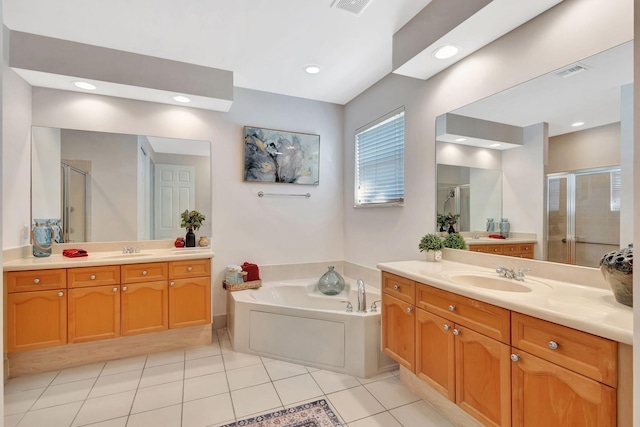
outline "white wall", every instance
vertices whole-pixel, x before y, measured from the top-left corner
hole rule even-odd
[[[549,138],[549,156],[548,173],[563,172],[594,168],[616,166],[620,165],[621,155],[621,126],[619,122],[580,131],[556,136]]]
[[[629,0],[565,0],[551,10],[426,81],[411,79],[390,74],[346,105],[345,112],[344,150],[345,166],[345,259],[367,266],[375,266],[377,262],[422,258],[416,246],[421,235],[434,230],[435,206],[435,120],[437,116],[627,41],[633,38],[633,3]],[[407,184],[404,208],[352,209],[354,133],[355,129],[400,106],[405,105],[405,178]],[[527,227],[527,231],[540,232],[540,226]],[[519,220],[505,213],[513,221]]]
[[[470,209],[471,215],[470,224],[471,226],[470,231],[486,231],[487,218],[493,218],[496,223],[500,222],[502,216],[503,180],[503,173],[500,171],[475,168],[471,168],[470,173],[470,182],[471,186],[470,199]],[[511,228],[511,231],[521,231],[516,228]]]
[[[5,66],[3,73],[3,105],[11,108],[3,108],[2,113],[3,117],[2,140],[3,184],[2,188],[3,210],[2,226],[3,234],[3,249],[30,244],[29,232],[30,228],[30,149],[31,145],[30,132],[32,108],[31,101],[31,86],[27,83],[12,70]]]
[[[61,134],[60,129],[36,127],[33,130],[33,139],[38,142],[32,146],[32,168],[33,184],[31,188],[32,194],[32,212],[33,218],[43,219],[50,218],[60,218],[61,206],[61,183],[60,177],[61,169],[60,165],[61,155]]]
[[[33,88],[33,124],[41,126],[205,140],[212,141],[211,165],[212,201],[211,217],[207,218],[212,228],[212,246],[215,253],[212,292],[214,316],[226,313],[225,295],[221,288],[224,266],[248,261],[263,264],[300,263],[343,259],[342,142],[343,106],[236,88],[234,104],[228,114],[189,108],[40,88]],[[243,129],[245,125],[320,134],[320,184],[316,186],[247,183],[243,182]],[[311,193],[312,198],[257,198],[259,190],[267,192],[298,193]],[[21,202],[28,204],[28,191],[22,195]]]

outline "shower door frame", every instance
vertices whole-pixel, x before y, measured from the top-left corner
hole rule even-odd
[[[88,222],[88,210],[89,188],[89,174],[88,172],[61,161],[61,173],[62,177],[61,184],[61,214],[63,234],[63,242],[69,242],[70,218],[71,211],[70,200],[70,171],[71,171],[81,174],[84,178],[84,206],[83,235],[85,241],[87,240]]]
[[[568,243],[567,250],[567,258],[566,263],[570,265],[576,265],[576,243],[595,244],[600,244],[597,242],[580,241],[576,236],[576,177],[578,176],[618,172],[622,171],[620,166],[614,166],[612,167],[596,168],[565,172],[552,173],[546,175],[546,224],[547,236],[546,234],[547,255],[549,252],[549,244],[550,240],[549,229],[550,210],[549,195],[549,184],[552,179],[557,179],[566,178],[566,203],[567,213],[566,231],[565,236],[562,240],[563,243]],[[557,263],[562,261],[553,261]]]

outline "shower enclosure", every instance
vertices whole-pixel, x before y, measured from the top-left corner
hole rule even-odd
[[[456,231],[470,231],[470,184],[462,184],[464,185],[438,187],[437,194],[437,213],[442,214],[451,213],[460,215],[458,222],[455,226]]]
[[[73,165],[66,161],[61,161],[61,213],[64,242],[82,242],[90,240],[87,235],[88,209],[89,173],[77,165]]]
[[[548,174],[547,179],[547,248],[549,261],[593,267],[598,267],[601,258],[605,253],[620,248],[620,198],[621,176],[620,168],[606,168],[564,173]]]

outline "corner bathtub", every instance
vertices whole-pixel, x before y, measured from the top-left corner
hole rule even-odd
[[[228,292],[228,313],[227,326],[234,351],[258,354],[267,357],[366,378],[396,368],[395,362],[381,352],[381,306],[378,302],[378,312],[369,312],[372,302],[380,300],[380,293],[376,288],[366,287],[367,313],[357,313],[357,287],[350,280],[341,294],[334,296],[323,295],[317,289],[317,280],[293,280],[284,282],[264,282],[260,289]],[[355,310],[350,313],[346,312],[346,304],[340,301],[349,299]]]

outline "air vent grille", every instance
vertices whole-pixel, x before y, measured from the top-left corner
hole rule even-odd
[[[588,67],[582,64],[578,63],[576,63],[556,73],[559,76],[565,78],[571,77],[575,75],[588,70]]]
[[[368,6],[371,0],[337,0],[333,3],[332,7],[339,9],[358,15]]]

